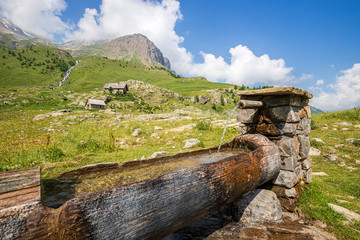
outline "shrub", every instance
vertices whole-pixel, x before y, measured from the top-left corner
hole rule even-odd
[[[311,125],[310,123],[311,127],[311,130],[315,130],[315,129],[319,128],[311,118]]]
[[[310,142],[311,146],[312,147],[316,148],[321,149],[323,148],[324,144],[315,140],[311,140]]]
[[[87,151],[91,152],[95,152],[101,149],[101,143],[95,140],[91,139],[90,139],[86,141],[83,140],[81,141],[80,142],[77,146],[77,150],[80,152],[85,152]]]
[[[65,157],[65,155],[61,149],[54,146],[55,147],[51,147],[47,148],[47,156],[49,161],[51,162],[55,162],[62,158],[64,155]]]
[[[211,123],[210,122],[206,122],[202,121],[202,122],[197,123],[195,127],[196,129],[206,131],[204,130],[209,130],[211,126]]]

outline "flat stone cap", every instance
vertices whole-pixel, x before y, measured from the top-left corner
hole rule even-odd
[[[239,90],[238,95],[243,96],[260,96],[279,95],[295,95],[302,96],[306,98],[311,99],[314,95],[304,90],[295,87],[289,86],[285,86],[287,87],[277,87],[269,88],[254,90],[246,90],[240,91]]]

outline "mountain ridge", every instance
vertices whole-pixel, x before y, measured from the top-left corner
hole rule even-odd
[[[72,41],[64,44],[58,45],[62,48],[70,52],[74,56],[92,55],[99,56],[107,57],[111,59],[120,59],[130,61],[137,61],[149,67],[154,66],[162,66],[168,69],[172,68],[171,67],[170,62],[166,57],[164,57],[160,49],[150,40],[145,36],[139,33],[133,34],[119,37],[111,40],[89,41]]]

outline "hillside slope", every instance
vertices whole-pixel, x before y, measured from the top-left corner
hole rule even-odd
[[[102,56],[107,57],[111,59],[121,59],[127,61],[131,61],[141,63],[147,66],[163,66],[170,70],[170,63],[168,59],[164,57],[161,51],[157,48],[153,42],[149,40],[146,36],[139,34],[134,34],[117,38],[113,40],[103,43],[95,44],[87,46],[82,46],[81,45],[81,42],[74,42],[74,44],[67,43],[59,46],[66,49],[74,56],[80,56],[84,55],[89,56]],[[76,49],[77,44],[78,45],[82,47]]]
[[[41,38],[33,34],[27,32],[22,29],[8,20],[0,17],[0,46],[4,47],[8,47],[13,49],[17,49],[26,47],[35,46],[50,46],[54,47],[55,45],[50,41],[46,39]]]
[[[5,88],[34,87],[47,87],[56,86],[59,81],[63,78],[63,73],[66,72],[69,67],[75,64],[75,61],[72,56],[63,50],[49,47],[36,46],[17,50],[13,50],[8,48],[0,48],[0,87]]]

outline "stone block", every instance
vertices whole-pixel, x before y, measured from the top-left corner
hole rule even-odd
[[[276,124],[277,128],[280,130],[283,135],[290,135],[292,136],[296,134],[298,124],[296,123],[291,123],[284,122]]]
[[[279,140],[274,140],[275,145],[276,144],[280,151],[280,155],[283,157],[296,157],[298,160],[299,154],[299,147],[300,145],[298,140],[295,136],[294,138],[286,136],[282,136]]]
[[[309,136],[311,131],[311,119],[307,117],[303,117],[305,118],[302,118],[298,126],[297,133],[298,134],[304,134],[305,136]]]
[[[296,138],[298,138],[299,146],[299,155],[300,159],[304,159],[308,157],[311,145],[310,144],[310,140],[308,136],[302,135],[300,135]]]
[[[258,113],[258,109],[240,109],[238,112],[237,117],[237,121],[239,121],[241,123],[256,123],[258,120],[259,115]]]
[[[286,106],[301,107],[305,104],[304,103],[302,96],[288,95],[286,96],[270,96],[264,99],[265,104],[270,107]]]
[[[301,110],[300,115],[301,119],[302,118],[306,117],[311,118],[311,111],[310,106],[306,106]]]
[[[232,203],[232,207],[233,219],[244,223],[253,223],[276,222],[281,222],[282,212],[280,203],[275,193],[269,190],[263,189],[256,189],[248,194],[236,200]]]
[[[300,161],[302,169],[305,170],[307,170],[311,168],[311,161],[312,159],[310,158],[306,158],[308,159],[304,159]]]
[[[296,167],[298,164],[298,162],[296,158],[294,157],[281,157],[281,168],[280,168],[281,170],[294,171]]]
[[[241,135],[246,134],[256,133],[255,128],[257,127],[253,124],[241,124],[241,122],[238,129],[238,133]]]
[[[263,111],[263,114],[274,122],[287,122],[292,123],[301,121],[300,120],[300,108],[288,106],[283,106],[279,107],[275,107],[266,109]]]
[[[310,168],[305,171],[303,171],[303,175],[305,183],[309,184],[310,183],[312,182],[312,169]]]
[[[300,167],[296,167],[294,171],[279,170],[281,171],[275,180],[273,180],[273,182],[275,185],[284,187],[289,189],[295,186],[302,176]]]

